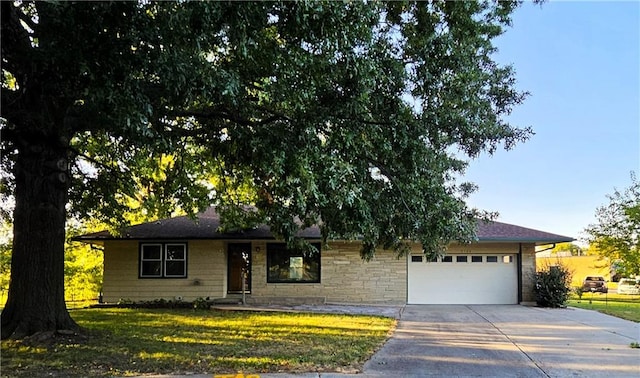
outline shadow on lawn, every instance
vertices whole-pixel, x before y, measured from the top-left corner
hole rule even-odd
[[[264,372],[283,371],[287,372],[348,370],[357,371],[368,357],[383,343],[394,323],[393,319],[319,314],[246,313],[227,311],[90,309],[71,312],[72,316],[86,331],[86,339],[70,343],[60,343],[41,346],[25,344],[19,341],[3,343],[2,363],[4,376],[39,376],[50,373],[68,376],[105,376],[154,373],[159,374],[195,372],[202,373],[231,373],[239,371]]]

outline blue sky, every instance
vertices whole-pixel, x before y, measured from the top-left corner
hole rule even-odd
[[[596,208],[608,202],[606,195],[631,185],[630,171],[639,173],[640,161],[640,1],[612,2],[546,2],[541,6],[526,2],[514,14],[512,27],[496,42],[499,52],[496,58],[499,62],[512,64],[516,70],[518,88],[530,92],[530,97],[507,118],[514,125],[532,127],[537,135],[510,151],[499,150],[492,156],[484,155],[471,162],[465,178],[479,185],[479,191],[470,197],[469,205],[501,213],[497,220],[581,239],[585,226],[595,222]]]

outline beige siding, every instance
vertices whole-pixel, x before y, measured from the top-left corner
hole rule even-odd
[[[484,253],[493,253],[514,254],[518,254],[519,248],[519,244],[515,243],[474,243],[469,245],[454,244],[450,245],[446,252],[449,254],[461,254]]]
[[[187,272],[187,278],[165,279],[139,278],[139,241],[107,241],[105,245],[103,294],[105,302],[112,303],[117,302],[122,299],[134,301],[142,301],[160,299],[174,300],[179,297],[186,301],[191,301],[199,297],[221,298],[225,296],[226,270],[226,260],[224,250],[224,243],[219,241],[188,241]]]

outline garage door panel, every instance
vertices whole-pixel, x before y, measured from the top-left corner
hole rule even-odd
[[[489,255],[482,255],[482,262],[470,262],[472,256],[468,255],[468,262],[456,262],[456,255],[452,255],[454,262],[415,262],[410,259],[408,263],[408,303],[413,304],[517,304],[517,271],[514,255],[507,255],[507,264],[503,259],[503,255]],[[487,256],[498,256],[497,262],[488,262]],[[495,261],[495,258],[489,260]]]

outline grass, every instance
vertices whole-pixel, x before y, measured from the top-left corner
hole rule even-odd
[[[195,373],[212,374],[244,372],[249,373],[321,371],[357,371],[362,365],[384,342],[396,324],[394,319],[370,316],[258,312],[128,309],[82,309],[71,311],[72,316],[86,331],[88,337],[80,340],[60,338],[55,342],[44,345],[8,340],[2,341],[2,376],[15,377],[46,376],[125,376],[147,374],[174,374]]]
[[[568,303],[569,306],[598,311],[607,314],[636,322],[640,322],[640,296],[636,295],[604,294],[583,293],[581,300],[573,293]]]

